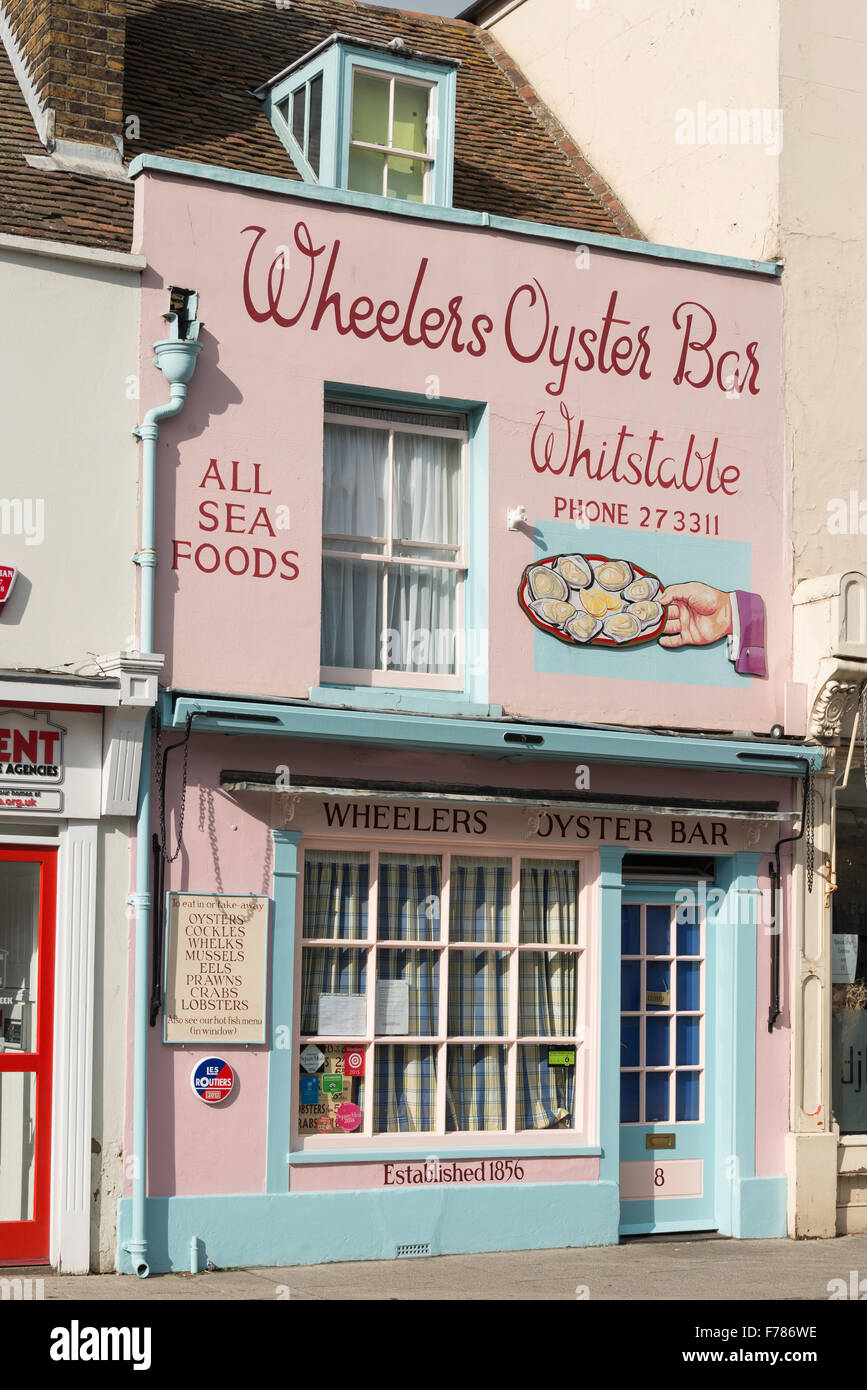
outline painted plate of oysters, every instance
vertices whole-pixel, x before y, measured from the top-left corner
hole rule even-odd
[[[524,569],[518,591],[519,604],[533,623],[548,634],[569,645],[586,647],[631,648],[657,640],[664,627],[667,613],[658,598],[664,587],[659,578],[634,563],[599,555],[575,554],[554,555],[532,563]]]

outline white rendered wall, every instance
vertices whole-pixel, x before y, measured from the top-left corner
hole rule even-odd
[[[130,559],[136,547],[138,449],[132,434],[139,404],[133,397],[137,360],[139,273],[124,269],[55,259],[18,250],[0,237],[0,291],[4,328],[0,345],[0,397],[2,401],[2,442],[0,448],[0,563],[19,570],[15,590],[0,617],[0,667],[58,667],[85,661],[88,654],[124,650],[135,631],[136,570]],[[41,501],[44,519],[42,537],[37,523]]]

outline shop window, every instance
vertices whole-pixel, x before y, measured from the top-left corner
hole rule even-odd
[[[305,853],[301,954],[298,1136],[320,1143],[319,1135],[361,1134],[374,1143],[395,1135],[542,1133],[584,1131],[580,1040],[586,1021],[586,967],[577,864],[572,860],[316,849]]]
[[[621,1123],[633,1124],[698,1122],[701,1118],[703,1065],[703,928],[695,916],[691,918],[670,906],[629,904],[621,909]]]
[[[867,858],[863,852],[867,836],[867,810],[839,807],[837,822],[837,891],[833,894],[832,977],[832,1099],[834,1115],[842,1134],[867,1134]]]
[[[324,440],[321,680],[341,684],[463,690],[466,661],[465,619],[467,568],[467,431],[465,417],[431,411],[394,411],[332,401],[326,408]]]
[[[256,92],[304,181],[410,203],[451,206],[456,62],[377,44],[355,45],[335,35]]]

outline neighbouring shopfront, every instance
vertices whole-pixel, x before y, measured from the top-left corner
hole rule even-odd
[[[143,157],[134,166],[140,244],[151,268],[143,302],[144,341],[158,337],[168,285],[186,285],[206,326],[184,414],[162,426],[157,454],[156,644],[167,656],[154,745],[151,979],[132,988],[126,1152],[147,1136],[147,1193],[131,1182],[119,1206],[118,1268],[123,1271],[353,1259],[616,1241],[622,1233],[704,1229],[743,1237],[786,1233],[791,991],[785,943],[792,921],[790,861],[775,848],[803,825],[807,775],[822,753],[805,742],[805,690],[792,679],[780,377],[779,288],[773,267],[701,263],[566,233],[448,209],[395,214],[360,196]],[[143,406],[158,405],[166,386],[144,361]]]
[[[0,1254],[3,1264],[51,1264],[64,1271],[87,1273],[98,1237],[92,1229],[104,1185],[117,1184],[120,1154],[106,1151],[96,1137],[111,1129],[120,1098],[104,1082],[112,1070],[103,1063],[106,1038],[116,1047],[122,1035],[122,1017],[103,1000],[103,980],[115,995],[125,952],[123,897],[128,878],[129,818],[134,805],[145,711],[155,692],[155,678],[135,659],[105,659],[106,674],[91,679],[5,672],[0,680]]]

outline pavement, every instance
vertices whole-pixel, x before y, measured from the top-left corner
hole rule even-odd
[[[576,1300],[827,1301],[832,1291],[847,1290],[847,1297],[864,1279],[862,1298],[867,1298],[867,1234],[809,1241],[663,1237],[637,1238],[615,1247],[579,1248],[287,1267],[213,1271],[200,1274],[153,1275],[146,1280],[112,1274],[62,1277],[44,1269],[0,1269],[0,1277],[44,1279],[44,1300],[77,1301],[229,1300],[234,1301],[572,1301]],[[36,1285],[29,1296],[41,1296]]]

